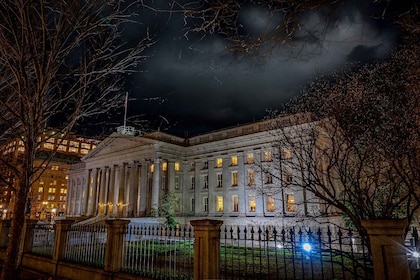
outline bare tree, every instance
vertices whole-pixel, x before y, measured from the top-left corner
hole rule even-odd
[[[420,114],[419,109],[420,95],[419,86],[420,82],[418,74],[420,67],[418,59],[419,51],[418,46],[411,46],[395,53],[391,60],[363,67],[355,72],[346,72],[328,78],[324,77],[312,84],[307,93],[292,104],[291,112],[300,117],[298,125],[289,125],[284,129],[281,116],[273,117],[273,126],[275,133],[273,137],[273,146],[280,150],[285,149],[290,152],[290,158],[283,158],[280,162],[282,166],[265,170],[262,164],[263,172],[269,172],[279,180],[279,191],[289,188],[301,188],[315,195],[314,203],[321,204],[320,211],[326,215],[337,213],[343,214],[360,233],[367,234],[360,221],[376,219],[405,219],[411,224],[420,205],[420,168],[419,142],[420,138]],[[285,176],[284,166],[290,169],[293,177]],[[269,170],[281,170],[280,174]]]
[[[313,0],[298,1],[290,0],[277,0],[247,1],[235,0],[223,1],[200,0],[196,1],[172,1],[172,12],[183,12],[187,32],[197,32],[201,34],[218,34],[230,41],[230,48],[233,52],[253,56],[267,56],[277,47],[286,43],[291,44],[304,41],[313,43],[323,41],[328,30],[334,27],[339,18],[336,12],[340,9],[346,11],[349,3],[378,21],[391,22],[400,28],[403,34],[408,40],[418,37],[420,28],[419,5],[416,1],[406,1],[403,6],[399,1],[389,1],[381,0],[377,1]],[[251,10],[264,14],[264,22],[257,22],[257,27],[248,25],[246,20],[247,12]],[[314,15],[319,20],[315,23],[311,23],[306,20]]]
[[[131,6],[123,1],[59,1],[5,0],[0,3],[0,87],[0,124],[1,130],[0,143],[4,144],[11,139],[17,138],[24,142],[24,153],[18,166],[1,157],[2,164],[7,166],[14,174],[15,182],[9,184],[15,191],[14,217],[12,221],[6,257],[0,279],[15,279],[20,259],[19,250],[25,214],[25,208],[30,188],[40,170],[34,166],[35,154],[39,145],[38,136],[48,127],[52,125],[61,133],[68,133],[75,123],[94,115],[106,112],[111,108],[123,102],[123,94],[124,74],[135,70],[137,63],[144,59],[143,50],[154,42],[147,36],[134,46],[127,47],[121,38],[122,25],[132,22]]]

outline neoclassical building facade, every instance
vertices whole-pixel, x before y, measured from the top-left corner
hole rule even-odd
[[[123,217],[132,218],[153,216],[164,194],[170,192],[174,197],[174,211],[178,220],[186,221],[200,217],[223,219],[232,223],[262,221],[268,221],[274,218],[285,223],[307,216],[312,216],[319,211],[319,205],[313,203],[316,198],[302,188],[281,186],[282,182],[295,179],[295,173],[300,171],[287,169],[287,161],[295,160],[288,147],[279,147],[273,144],[273,137],[270,121],[262,121],[225,129],[185,139],[161,132],[138,135],[123,133],[113,133],[88,154],[82,158],[82,162],[71,167],[69,173],[67,197],[67,216],[106,217]],[[279,122],[283,125],[274,129],[283,129],[288,126],[303,125],[297,116],[286,116]],[[286,176],[286,180],[279,180],[280,176]]]

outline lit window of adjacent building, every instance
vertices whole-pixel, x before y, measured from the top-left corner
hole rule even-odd
[[[89,152],[89,150],[85,149],[81,149],[80,153],[81,151],[81,154],[88,154]]]
[[[255,179],[254,170],[248,169],[247,173],[248,183],[246,183],[250,186],[255,185]]]
[[[37,200],[40,201],[42,200],[42,195],[38,195]]]
[[[231,175],[232,179],[232,186],[238,186],[238,172],[236,171],[232,171]]]
[[[179,176],[175,176],[174,179],[174,186],[176,190],[179,190],[180,188],[180,178]]]
[[[220,188],[223,186],[222,173],[218,173],[217,176],[217,187]]]
[[[221,168],[223,164],[223,159],[221,158],[217,158],[216,161],[216,168]]]
[[[274,212],[275,210],[275,201],[273,197],[272,196],[268,196],[267,199],[267,211],[270,212]]]
[[[39,193],[43,193],[44,189],[43,187],[39,187],[38,190]]]
[[[195,178],[193,175],[191,178],[191,189],[195,189]]]
[[[163,162],[162,163],[162,171],[167,171],[167,162],[165,161]]]
[[[232,156],[231,159],[231,165],[233,166],[237,166],[238,164],[238,157],[236,156]]]
[[[73,147],[69,147],[68,151],[72,153],[77,153],[78,152],[78,148]]]
[[[249,211],[251,212],[255,212],[256,210],[256,197],[254,195],[250,195],[252,196],[249,196]]]
[[[56,188],[49,188],[48,193],[55,193],[56,192]]]
[[[293,194],[286,194],[286,201],[287,203],[286,208],[287,212],[294,212],[296,211],[295,198]]]
[[[59,145],[57,149],[59,151],[66,151],[67,149],[67,147],[63,145]]]
[[[203,188],[206,189],[208,188],[209,181],[209,179],[208,175],[204,175],[203,178],[203,185],[204,183]]]
[[[45,141],[48,143],[55,143],[55,138],[51,138],[53,137],[49,138]]]
[[[53,165],[51,168],[51,170],[58,171],[59,170],[59,166],[57,165]]]
[[[65,201],[66,199],[66,197],[64,196],[60,196],[60,201]]]
[[[254,163],[254,154],[252,153],[248,153],[247,156],[246,162],[247,164],[251,164]]]
[[[268,162],[268,161],[272,161],[272,155],[271,151],[264,151],[263,154],[263,161]]]
[[[202,206],[203,212],[208,212],[208,197],[203,197],[202,202]]]
[[[91,148],[91,144],[87,143],[81,143],[81,148],[86,149],[90,150],[89,149]]]
[[[181,167],[180,162],[175,162],[174,167],[175,171],[180,171],[181,169]]]
[[[154,164],[151,164],[150,167],[150,172],[153,173],[154,171]]]
[[[217,196],[217,211],[219,212],[223,212],[223,196]]]
[[[50,150],[54,149],[54,145],[50,143],[44,143],[43,146],[45,149],[50,149]]]
[[[74,141],[70,141],[69,146],[72,147],[77,147],[78,149],[79,145],[79,142]]]
[[[238,195],[233,195],[232,198],[232,203],[233,207],[232,211],[234,212],[238,212],[239,210],[239,200]]]

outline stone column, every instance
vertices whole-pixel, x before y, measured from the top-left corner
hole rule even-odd
[[[125,180],[124,192],[124,196],[122,201],[122,205],[123,217],[128,217],[129,213],[129,208],[131,207],[130,202],[130,196],[132,196],[132,180],[133,182],[132,173],[133,173],[131,165],[127,165],[124,176]]]
[[[106,244],[105,257],[104,270],[108,272],[117,272],[121,271],[123,250],[124,234],[125,230],[127,226],[130,222],[129,220],[124,220],[117,219],[113,220],[106,220],[107,230],[107,237]]]
[[[206,220],[193,220],[190,222],[194,229],[194,280],[207,279],[220,279],[220,232],[219,234],[220,227],[223,223],[222,221],[205,219]]]
[[[109,212],[112,216],[114,215],[116,211],[114,211],[115,205],[117,204],[117,200],[115,198],[115,174],[115,170],[117,167],[117,165],[114,165],[110,167],[110,175],[109,184],[108,207],[108,214]]]
[[[104,215],[105,214],[106,200],[105,202],[106,182],[106,171],[107,167],[105,167],[101,169],[100,175],[99,194],[99,213],[100,215]]]
[[[151,203],[152,212],[155,212],[154,215],[157,215],[157,211],[159,206],[159,190],[160,166],[160,159],[155,159],[154,164],[153,182],[152,189],[152,205]]]
[[[117,192],[118,198],[118,217],[122,217],[123,215],[123,206],[122,206],[124,203],[124,196],[126,184],[126,163],[123,163],[122,167],[121,165],[120,167],[119,174],[118,193]]]
[[[96,215],[96,212],[98,208],[98,203],[97,198],[98,200],[98,196],[97,194],[99,189],[98,188],[98,168],[96,168],[93,176],[92,197],[92,203],[91,201],[92,207],[91,213],[93,216]]]
[[[367,231],[369,237],[374,270],[375,280],[388,280],[396,279],[403,280],[410,279],[410,273],[406,253],[404,246],[404,237],[405,229],[408,224],[407,220],[368,220],[362,221],[362,225]]]
[[[89,169],[87,175],[86,192],[85,199],[84,214],[85,216],[89,216],[89,205],[92,203],[89,203],[91,197],[90,196],[91,181],[92,171],[93,170]]]

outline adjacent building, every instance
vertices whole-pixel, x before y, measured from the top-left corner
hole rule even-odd
[[[63,134],[53,130],[49,130],[40,135],[37,140],[40,144],[38,148],[34,165],[35,167],[39,167],[41,173],[32,185],[29,196],[30,200],[30,217],[34,219],[46,220],[55,215],[63,215],[65,211],[67,188],[68,171],[71,165],[80,162],[80,158],[87,154],[99,144],[99,141],[92,139],[81,138],[72,133],[64,136]],[[12,185],[17,185],[17,178],[14,178],[14,174],[6,167],[1,171],[4,177],[9,183],[4,182],[0,183],[0,209],[3,218],[8,218],[13,216],[14,192],[8,183]],[[24,149],[23,142],[17,138],[4,145],[1,150],[2,156],[13,162],[12,166],[18,166]]]
[[[68,189],[66,205],[66,215],[76,217],[153,217],[163,195],[170,191],[174,196],[174,211],[179,222],[186,222],[191,219],[203,218],[222,219],[227,223],[257,223],[272,222],[274,217],[278,223],[286,223],[308,216],[313,216],[320,211],[311,192],[307,194],[303,188],[290,188],[280,185],[289,180],[296,180],[295,172],[301,172],[287,168],[287,162],[294,160],[293,155],[288,147],[279,147],[273,144],[273,130],[302,125],[307,119],[296,114],[278,119],[274,128],[271,121],[262,121],[221,130],[189,138],[181,138],[162,132],[156,132],[140,135],[133,133],[114,133],[98,145],[98,147],[82,158],[80,163],[71,166],[69,172]],[[280,176],[287,180],[279,180]]]

